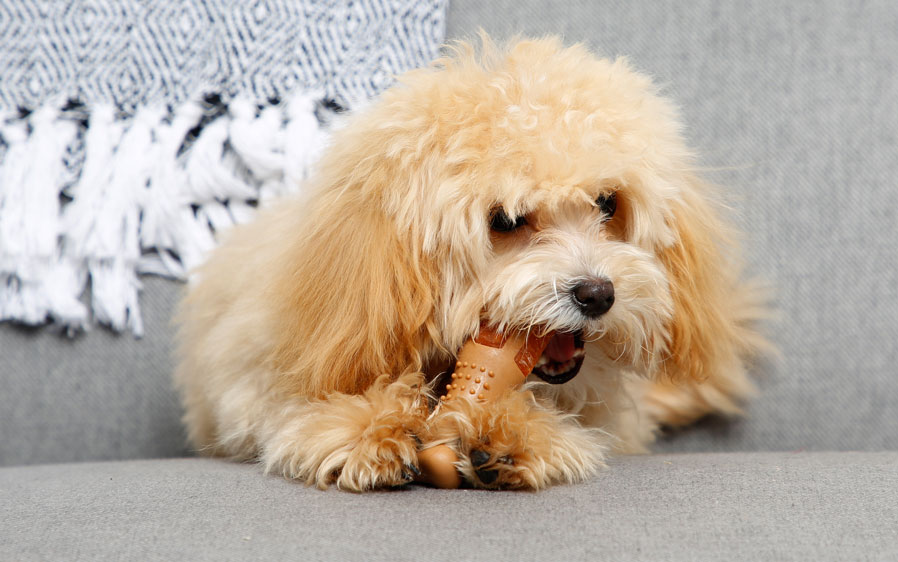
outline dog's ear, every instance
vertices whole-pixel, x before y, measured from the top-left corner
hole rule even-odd
[[[433,276],[430,266],[419,252],[421,244],[408,239],[413,234],[400,232],[378,203],[358,192],[330,189],[314,202],[314,208],[302,225],[303,232],[285,251],[282,274],[272,281],[270,298],[279,300],[281,307],[276,313],[279,338],[273,359],[284,391],[309,396],[321,396],[334,391],[353,393],[361,392],[383,373],[394,376],[422,370],[424,341],[433,334]]]
[[[669,329],[668,351],[661,364],[661,371],[672,379],[706,380],[717,369],[736,358],[740,347],[739,336],[744,331],[740,325],[742,314],[737,278],[741,266],[738,262],[735,242],[732,235],[717,216],[717,210],[708,198],[710,187],[691,175],[677,182],[682,186],[682,196],[671,203],[668,224],[674,234],[674,242],[659,251],[660,258],[667,270],[673,304],[673,314]]]

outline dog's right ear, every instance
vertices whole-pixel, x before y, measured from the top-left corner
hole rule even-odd
[[[321,397],[333,391],[352,393],[362,392],[381,374],[397,376],[409,372],[420,372],[424,358],[420,356],[424,343],[436,330],[433,324],[433,273],[429,264],[420,253],[420,244],[408,239],[413,234],[400,232],[378,202],[357,191],[344,191],[332,188],[322,191],[305,220],[295,226],[296,239],[288,241],[280,273],[270,286],[270,299],[282,304],[275,313],[278,339],[272,360],[284,392]]]
[[[717,210],[708,197],[709,186],[690,173],[680,183],[682,190],[681,198],[671,204],[669,223],[675,233],[675,242],[660,252],[659,256],[668,273],[674,312],[670,327],[669,351],[662,365],[662,371],[672,380],[688,380],[703,381],[724,371],[742,368],[744,358],[755,353],[766,345],[754,330],[754,324],[765,315],[764,294],[752,285],[738,282],[742,264],[738,259],[737,245],[731,232],[717,216]]]

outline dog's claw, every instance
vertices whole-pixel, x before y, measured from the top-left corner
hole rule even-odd
[[[405,466],[406,472],[411,474],[412,478],[420,476],[422,474],[420,469],[416,466],[412,464],[406,464]]]
[[[483,450],[475,449],[470,452],[470,459],[473,467],[479,467],[484,465],[488,462],[490,458],[490,454]]]

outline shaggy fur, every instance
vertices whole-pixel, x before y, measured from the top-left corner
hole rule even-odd
[[[261,213],[254,223],[234,230],[201,270],[180,311],[180,363],[175,377],[183,398],[190,441],[205,454],[259,460],[269,470],[323,487],[333,484],[354,491],[404,484],[414,476],[419,448],[446,442],[460,455],[459,470],[473,486],[539,489],[553,483],[578,481],[596,472],[608,451],[642,452],[660,424],[681,425],[713,412],[734,414],[753,388],[746,375],[746,361],[762,341],[751,327],[762,308],[753,287],[739,280],[738,253],[708,186],[697,177],[674,110],[646,77],[631,70],[625,61],[597,60],[582,46],[563,48],[556,39],[520,41],[498,49],[485,38],[479,52],[463,42],[429,68],[408,73],[375,104],[339,131],[313,182],[311,198],[285,201]],[[458,401],[431,414],[435,381],[484,320],[506,329],[580,330],[588,344],[580,375],[564,385],[531,384],[484,409]],[[585,316],[570,296],[580,282],[607,279],[614,287],[614,306],[598,317]],[[491,230],[490,217],[498,208],[527,222],[510,232]],[[613,195],[618,203],[613,217],[601,211],[596,199]]]

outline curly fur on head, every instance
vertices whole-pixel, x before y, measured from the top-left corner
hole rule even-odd
[[[739,280],[738,251],[722,222],[712,192],[696,175],[675,111],[648,78],[632,70],[625,60],[596,59],[581,45],[564,48],[557,39],[523,40],[498,48],[484,36],[481,50],[460,42],[430,68],[412,71],[336,135],[314,181],[312,198],[288,201],[260,214],[256,223],[236,229],[202,269],[181,310],[181,362],[176,377],[184,398],[189,435],[196,445],[213,453],[246,458],[260,455],[269,468],[322,485],[334,480],[352,490],[400,483],[414,466],[408,442],[453,441],[470,481],[480,485],[468,455],[473,450],[500,450],[512,462],[499,484],[538,488],[551,482],[577,480],[595,471],[606,447],[640,451],[658,423],[684,422],[713,411],[734,412],[751,390],[744,363],[761,340],[750,327],[762,308],[753,289]],[[484,320],[509,329],[549,329],[583,336],[587,356],[579,375],[568,384],[537,389],[534,407],[513,400],[514,415],[491,414],[492,426],[472,432],[470,424],[458,423],[454,441],[416,409],[424,388]],[[602,310],[585,305],[577,290],[613,286],[613,304]],[[345,422],[345,432],[318,435],[324,419],[332,429]],[[585,432],[582,426],[601,427],[612,435]],[[383,430],[382,419],[394,420],[395,432]],[[559,434],[555,441],[545,438],[547,426]]]

